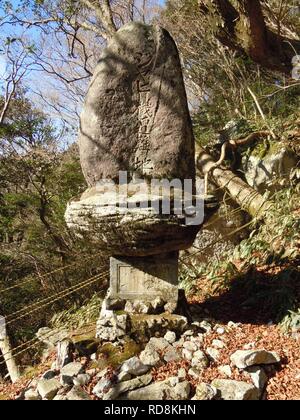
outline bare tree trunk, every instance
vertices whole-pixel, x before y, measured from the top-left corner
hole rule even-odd
[[[224,45],[249,57],[255,62],[270,70],[275,70],[291,76],[292,67],[292,59],[300,50],[300,43],[299,39],[293,39],[285,37],[267,27],[262,8],[262,1],[258,0],[241,0],[237,2],[233,2],[229,0],[209,0],[214,6],[219,18],[221,18],[222,22],[216,31],[216,36]],[[207,0],[199,0],[200,9],[205,14],[211,13],[211,9],[207,8]]]
[[[211,180],[223,190],[227,192],[231,197],[239,206],[253,217],[260,219],[265,217],[266,213],[273,205],[273,203],[267,200],[259,193],[230,170],[220,167],[215,167],[215,162],[211,156],[203,149],[201,147],[197,160],[197,167],[203,175],[209,174]]]
[[[12,382],[13,383],[15,383],[20,377],[20,372],[12,353],[12,349],[5,325],[5,319],[4,317],[0,317],[0,349],[2,353],[4,360],[6,363],[7,369]]]

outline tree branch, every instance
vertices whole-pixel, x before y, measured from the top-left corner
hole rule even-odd
[[[230,0],[211,0],[219,17],[221,18],[222,22],[216,29],[216,37],[224,45],[249,57],[255,62],[268,69],[277,71],[291,76],[292,67],[292,59],[295,55],[300,53],[300,40],[285,37],[267,27],[265,18],[262,9],[262,5],[260,0],[239,0],[238,4],[235,8]],[[200,10],[205,14],[211,13],[211,9],[207,8],[207,1],[199,0]]]
[[[117,29],[113,19],[113,15],[109,0],[103,0],[103,4],[102,5],[89,0],[80,0],[81,3],[86,7],[94,11],[97,18],[103,25],[105,29],[105,32],[102,32],[102,36],[106,39],[110,38],[116,31]]]

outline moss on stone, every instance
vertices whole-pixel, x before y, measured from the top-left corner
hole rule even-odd
[[[127,314],[128,313],[124,310],[117,310],[113,312],[118,316]]]
[[[282,149],[286,149],[286,147],[282,142],[274,141],[269,141],[267,145],[264,141],[259,141],[251,151],[249,156],[258,157],[259,159],[263,159],[269,156],[275,155],[279,153]]]
[[[96,352],[99,346],[100,342],[99,340],[95,338],[96,334],[96,326],[97,325],[93,324],[86,327],[76,331],[72,333],[71,337],[70,337],[75,347],[79,354],[83,356],[90,355]]]
[[[98,368],[103,369],[108,366],[112,366],[112,367],[116,368],[122,364],[123,362],[136,355],[142,350],[142,345],[138,344],[133,340],[126,342],[122,347],[114,345],[110,343],[105,344],[98,349],[97,354],[100,359],[91,363],[89,367],[92,368]]]
[[[88,341],[95,340],[96,332],[96,324],[93,323],[93,324],[88,325],[83,328],[73,331],[70,337],[73,343],[76,344],[84,341]]]

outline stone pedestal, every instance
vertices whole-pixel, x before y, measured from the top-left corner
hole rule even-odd
[[[172,312],[176,309],[178,298],[178,252],[144,257],[119,257],[117,258],[111,257],[110,262],[110,288],[108,306],[109,308],[109,301],[113,302],[117,300],[126,301],[126,307],[130,312],[145,313],[150,312],[154,313],[158,310],[168,310]]]
[[[127,334],[140,339],[140,335],[147,337],[154,333],[164,333],[170,328],[180,329],[186,322],[186,318],[174,315],[178,302],[178,252],[164,254],[145,257],[110,257],[110,286],[108,294],[103,303],[100,317],[97,323],[97,337],[103,341],[109,341],[122,340]]]

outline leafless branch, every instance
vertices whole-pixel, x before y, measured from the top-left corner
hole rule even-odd
[[[3,103],[2,108],[0,114],[0,125],[3,124],[8,112],[10,104],[16,92],[17,87],[28,71],[29,71],[30,65],[25,63],[28,54],[23,45],[21,51],[16,57],[11,51],[9,43],[6,48],[5,56],[7,61],[7,68],[10,68],[10,72],[5,78],[5,85],[3,99]]]

